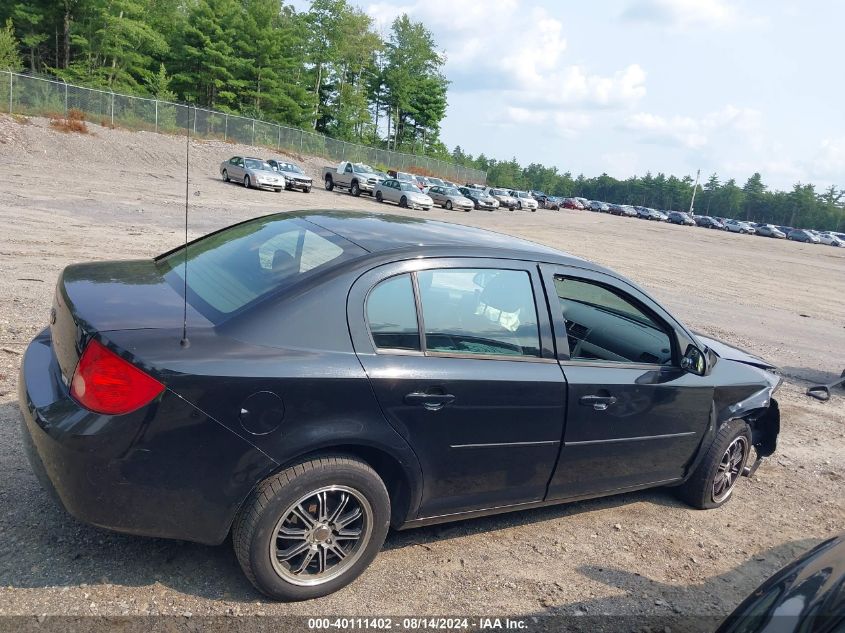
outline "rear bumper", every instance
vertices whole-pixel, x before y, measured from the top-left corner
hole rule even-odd
[[[32,341],[23,358],[19,377],[18,392],[25,451],[32,467],[43,486],[74,518],[107,529],[133,534],[217,544],[225,539],[238,508],[256,483],[275,467],[275,463],[260,451],[167,389],[158,400],[137,412],[123,416],[105,416],[85,410],[69,396],[52,347],[49,330],[44,330]]]

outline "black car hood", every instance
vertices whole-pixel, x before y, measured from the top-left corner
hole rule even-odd
[[[695,332],[695,336],[711,350],[721,358],[750,365],[761,369],[770,370],[775,369],[776,366],[756,356],[742,350],[723,341],[706,336]]]

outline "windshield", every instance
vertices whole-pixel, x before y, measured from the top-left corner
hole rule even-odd
[[[509,195],[506,191],[499,189],[494,189],[489,192],[493,195],[498,196],[505,196]]]
[[[445,184],[441,179],[432,177],[429,177],[428,180],[432,184],[440,186],[444,186]]]
[[[462,195],[460,191],[459,190],[455,188],[448,187],[444,189],[444,193],[447,195],[458,196]]]
[[[404,191],[416,192],[418,189],[417,187],[409,183],[405,182],[400,182],[400,189]]]
[[[353,164],[353,171],[357,173],[373,173],[373,168],[368,165],[360,163],[355,163],[357,164]]]
[[[279,170],[297,173],[303,173],[303,171],[297,166],[293,164],[289,163],[278,163]]]
[[[272,167],[267,163],[263,161],[256,159],[251,159],[247,158],[245,161],[245,165],[247,169],[258,170],[265,170],[272,171]]]
[[[410,181],[413,179],[412,178],[411,174],[401,172],[397,172],[396,179],[402,181]]]
[[[218,324],[234,313],[304,278],[364,253],[359,247],[328,231],[297,218],[280,219],[275,216],[245,222],[212,234],[188,245],[187,301],[213,323]],[[170,285],[179,292],[183,293],[185,252],[183,247],[156,261]]]

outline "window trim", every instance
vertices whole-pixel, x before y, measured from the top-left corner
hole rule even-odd
[[[563,337],[566,342],[567,351],[566,358],[560,358],[561,365],[576,365],[580,367],[597,367],[635,369],[654,369],[658,368],[675,369],[680,368],[680,357],[677,332],[673,326],[665,319],[638,297],[609,282],[593,276],[582,275],[580,270],[577,274],[552,272],[551,277],[552,284],[548,299],[560,302],[554,283],[557,278],[568,279],[598,286],[618,296],[638,309],[660,326],[663,332],[669,339],[669,343],[672,347],[672,362],[667,364],[632,361],[621,361],[575,358],[571,356],[572,351],[569,347],[569,341],[566,331],[566,320],[561,316],[563,328]]]
[[[355,281],[347,299],[347,317],[354,350],[356,354],[391,356],[422,356],[436,358],[551,363],[559,363],[555,353],[554,326],[550,318],[544,284],[538,262],[518,259],[497,259],[482,257],[444,255],[437,257],[407,260],[399,260],[381,265],[366,271]],[[416,273],[429,270],[454,269],[469,269],[511,270],[523,272],[528,275],[535,306],[540,356],[485,355],[443,351],[430,351],[425,348],[424,324]],[[417,312],[421,351],[377,347],[372,337],[366,308],[370,292],[383,281],[407,273],[411,274]],[[365,342],[369,349],[361,348]]]
[[[368,290],[364,298],[363,307],[364,324],[371,344],[376,354],[382,354],[387,353],[391,355],[423,356],[425,347],[424,338],[420,332],[420,315],[418,297],[416,290],[416,282],[415,277],[411,271],[404,271],[380,279],[373,284]],[[384,283],[405,275],[409,275],[414,302],[418,332],[418,337],[420,344],[420,350],[412,350],[401,348],[383,348],[378,346],[375,341],[369,318],[369,313],[368,308],[370,297],[374,290]]]

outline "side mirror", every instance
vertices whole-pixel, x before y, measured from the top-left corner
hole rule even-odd
[[[706,360],[703,352],[694,345],[689,345],[681,360],[681,368],[685,371],[701,376],[703,376],[706,372]]]

